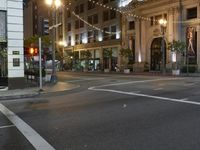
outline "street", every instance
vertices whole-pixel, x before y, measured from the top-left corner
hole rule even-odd
[[[65,72],[60,72],[58,75],[60,81],[80,85],[78,88],[68,91],[45,94],[32,98],[0,101],[0,149],[5,150],[30,150],[35,149],[48,150],[52,149],[61,150],[200,150],[200,144],[200,77],[172,77],[150,76],[141,76],[117,74],[87,73]]]

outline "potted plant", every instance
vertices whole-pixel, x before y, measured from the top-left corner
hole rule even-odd
[[[180,68],[181,58],[185,52],[186,50],[186,43],[178,40],[178,41],[173,40],[173,41],[168,44],[171,50],[172,60],[172,74],[175,75],[180,75]]]
[[[103,57],[105,62],[106,58],[108,60],[108,64],[105,63],[104,70],[104,72],[109,72],[111,68],[111,63],[112,53],[112,49],[104,49],[103,52]]]
[[[133,57],[133,51],[131,49],[127,48],[126,49],[122,48],[121,50],[120,48],[120,54],[122,57],[122,63],[124,67],[124,73],[130,73],[130,68],[128,68],[129,60],[128,59],[129,57]]]

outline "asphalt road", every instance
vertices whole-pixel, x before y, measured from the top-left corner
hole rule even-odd
[[[43,95],[39,97],[27,99],[3,101],[0,102],[0,149],[5,150],[28,150],[36,149],[47,150],[51,149],[64,150],[200,150],[200,144],[200,78],[182,78],[150,76],[116,75],[80,73],[73,73],[65,72],[59,74],[59,80],[80,85],[80,87],[71,91]]]

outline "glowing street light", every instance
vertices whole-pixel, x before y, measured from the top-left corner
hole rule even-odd
[[[52,29],[53,30],[52,39],[52,71],[51,82],[53,82],[53,83],[57,81],[55,66],[55,46],[56,28],[61,24],[57,25],[59,24],[56,24],[56,19],[57,21],[56,16],[57,18],[56,13],[56,9],[60,7],[62,3],[61,4],[61,0],[45,0],[46,4],[50,6],[51,7],[53,11],[53,15],[51,16],[53,16],[52,21],[53,25],[48,29]]]

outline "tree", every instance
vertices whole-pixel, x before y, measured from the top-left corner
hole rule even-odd
[[[88,69],[89,65],[89,60],[92,56],[91,52],[88,50],[84,51],[81,52],[81,57],[84,61],[85,59],[85,69]]]
[[[113,54],[112,49],[105,49],[103,50],[103,54],[104,62],[107,58],[108,60],[108,67],[106,63],[106,66],[104,66],[105,68],[103,69],[109,69],[107,68],[111,69],[111,64],[112,52]]]
[[[122,64],[125,66],[126,69],[129,62],[129,57],[133,57],[133,51],[130,49],[129,48],[124,49],[124,48],[120,49],[120,55],[126,59],[126,61],[125,60],[122,61]],[[123,59],[123,58],[122,59]]]
[[[180,60],[179,58],[177,63],[177,60],[175,63],[174,61],[175,65],[175,69],[179,69],[179,64],[182,63],[178,61],[181,61],[181,57],[186,53],[186,43],[178,40],[179,41],[173,40],[172,42],[168,43],[168,47],[170,48],[171,52],[174,52],[176,57],[176,61],[179,55],[180,56]]]

